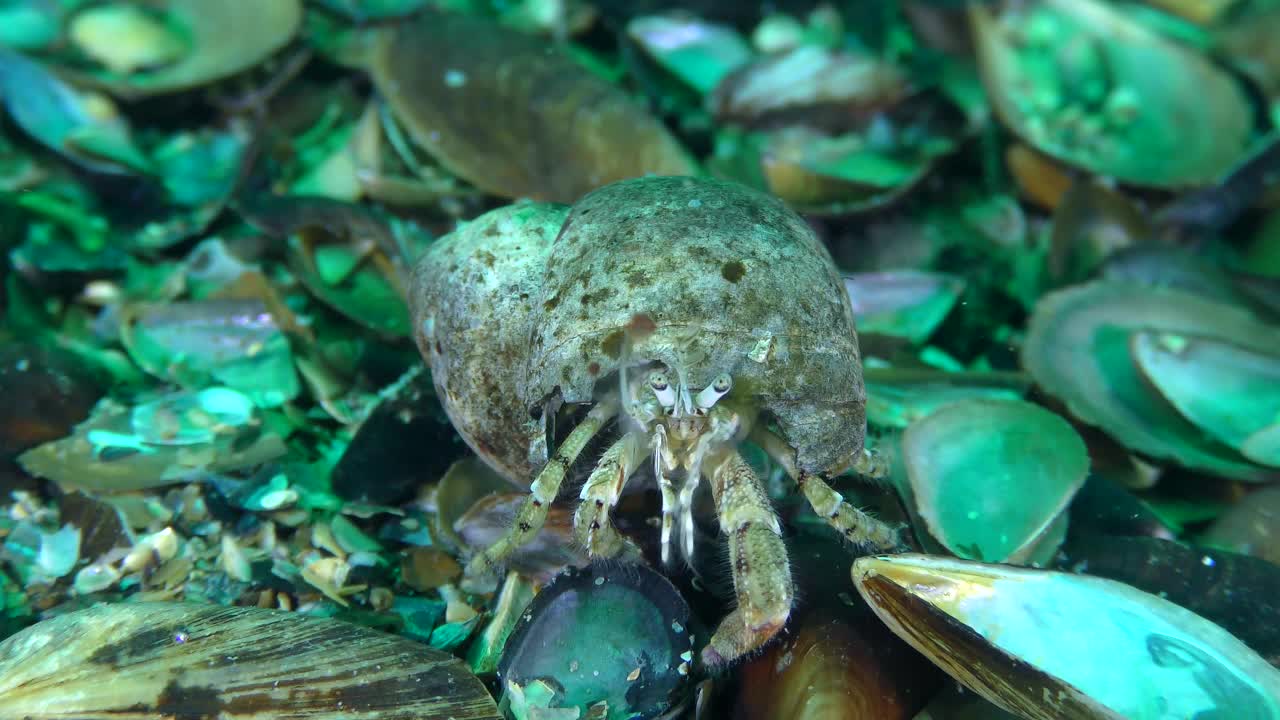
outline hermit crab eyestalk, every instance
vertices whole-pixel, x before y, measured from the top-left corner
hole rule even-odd
[[[728,393],[732,386],[732,379],[728,373],[722,373],[713,380],[711,384],[699,392],[695,400],[696,406],[699,410],[705,411],[713,407],[718,400]]]
[[[650,372],[647,378],[647,383],[661,405],[669,414],[673,409],[676,402],[676,390],[671,385],[665,372],[655,370]]]

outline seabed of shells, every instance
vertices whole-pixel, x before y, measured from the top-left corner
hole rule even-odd
[[[0,0],[0,503],[0,720],[365,718],[369,720],[685,718],[946,720],[1007,718],[1280,719],[1280,42],[1280,0],[777,0],[771,3],[631,0]],[[480,219],[564,212],[595,189],[644,175],[710,177],[744,186],[797,217],[835,262],[834,286],[790,288],[852,309],[862,363],[820,376],[865,384],[866,444],[890,470],[875,484],[848,473],[828,479],[842,497],[902,532],[907,551],[881,555],[843,541],[797,489],[787,463],[754,433],[736,448],[778,515],[797,598],[777,639],[733,662],[708,668],[702,651],[736,600],[716,499],[706,487],[686,505],[697,553],[664,564],[658,524],[666,502],[647,466],[613,502],[612,524],[635,552],[625,560],[595,561],[574,532],[576,498],[605,447],[588,445],[534,536],[504,559],[496,588],[477,587],[463,568],[510,529],[538,467],[587,417],[581,404],[544,405],[541,429],[478,448],[459,418],[509,407],[514,396],[448,397],[411,310],[417,259]],[[656,234],[654,258],[680,252],[680,233]],[[594,317],[588,294],[553,316]],[[502,319],[479,312],[452,320],[486,328]],[[722,282],[736,283],[752,265],[725,263]],[[507,368],[530,361],[532,348],[516,346]],[[772,337],[750,353],[760,363],[775,351]],[[658,280],[702,287],[700,276]]]

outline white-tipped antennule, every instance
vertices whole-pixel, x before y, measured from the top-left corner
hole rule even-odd
[[[704,412],[708,410],[732,388],[732,379],[728,373],[720,373],[709,385],[699,392],[695,400],[697,409]]]
[[[659,370],[652,370],[647,377],[647,383],[668,415],[674,412],[677,394],[666,373]]]

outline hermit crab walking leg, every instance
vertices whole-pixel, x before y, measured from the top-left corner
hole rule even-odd
[[[829,476],[807,473],[796,466],[793,451],[782,438],[768,429],[756,427],[751,432],[752,439],[780,464],[795,482],[814,511],[849,541],[857,545],[865,545],[880,550],[893,550],[903,548],[898,531],[890,525],[873,517],[844,500],[828,483]],[[887,468],[878,456],[864,449],[852,469],[874,478],[883,477]]]
[[[672,481],[666,470],[672,464],[668,448],[665,427],[660,424],[654,427],[653,444],[654,473],[662,498],[660,547],[662,563],[667,566],[670,562],[671,539],[677,502],[676,492]]]
[[[729,390],[730,382],[727,375],[723,375],[715,381],[719,387],[712,385],[702,392],[699,397],[700,407],[704,412],[710,410],[710,431],[699,437],[693,451],[686,478],[679,497],[679,508],[682,518],[682,552],[686,561],[692,564],[694,547],[693,497],[702,479],[702,469],[705,459],[710,451],[727,443],[737,434],[742,425],[740,415],[723,407],[712,408],[715,402]],[[718,388],[718,393],[712,396],[708,391]]]
[[[545,522],[550,506],[556,497],[568,470],[586,445],[619,410],[618,398],[611,395],[595,405],[580,424],[571,432],[530,486],[530,494],[517,512],[512,527],[492,545],[469,561],[465,572],[468,578],[494,577],[499,563],[508,555],[532,539]]]
[[[781,536],[780,523],[771,505],[762,482],[737,451],[731,451],[712,471],[711,484],[722,531],[727,535],[737,606],[720,624],[701,656],[706,665],[715,666],[760,648],[781,630],[791,610],[794,594],[788,557]]]
[[[608,515],[616,504],[627,481],[647,455],[646,438],[642,430],[632,430],[617,441],[604,453],[583,487],[580,495],[581,501],[575,513],[574,526],[575,536],[592,557],[613,557],[630,543],[621,536],[612,525]]]

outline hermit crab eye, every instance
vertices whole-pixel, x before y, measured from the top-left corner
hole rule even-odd
[[[653,391],[658,401],[663,408],[669,411],[674,408],[676,401],[676,394],[675,389],[671,387],[667,375],[660,371],[654,371],[648,375],[648,384]]]
[[[713,405],[731,389],[732,383],[731,377],[726,373],[722,373],[714,379],[712,383],[702,390],[697,396],[695,400],[695,404],[699,409],[704,410],[710,409]]]

